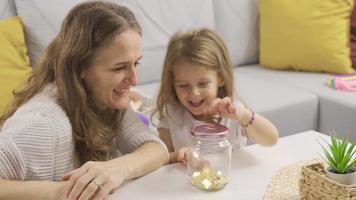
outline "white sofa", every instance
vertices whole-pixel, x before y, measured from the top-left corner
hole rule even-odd
[[[136,89],[153,99],[157,93],[160,82],[161,68],[166,46],[169,38],[175,31],[204,26],[216,29],[224,38],[229,48],[233,62],[238,94],[246,101],[249,106],[269,119],[278,127],[281,137],[307,130],[316,130],[327,134],[334,130],[340,135],[348,134],[352,139],[356,140],[356,93],[338,91],[325,85],[329,74],[288,71],[277,71],[261,67],[258,63],[258,31],[258,0],[125,0],[113,0],[127,6],[133,10],[143,29],[143,59],[140,71],[140,84]],[[23,17],[27,44],[31,61],[34,66],[44,48],[53,38],[58,31],[61,21],[71,7],[82,0],[53,0],[49,1],[43,0],[0,0],[0,19],[14,15],[19,15]]]

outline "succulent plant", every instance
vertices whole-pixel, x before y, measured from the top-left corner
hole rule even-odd
[[[319,143],[323,149],[324,155],[322,157],[328,164],[332,169],[334,173],[343,174],[349,173],[356,169],[356,146],[355,148],[356,143],[355,141],[351,142],[350,143],[348,139],[345,135],[341,140],[337,138],[335,133],[334,131],[331,135],[331,141],[329,144],[326,140],[327,146],[323,145]]]

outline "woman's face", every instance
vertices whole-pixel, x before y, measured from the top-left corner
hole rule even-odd
[[[128,107],[130,101],[129,94],[131,87],[138,83],[137,74],[137,67],[142,56],[141,53],[141,37],[136,31],[129,29],[115,36],[114,41],[104,48],[94,60],[92,64],[86,69],[82,71],[81,76],[84,80],[86,86],[94,97],[98,107],[101,109],[111,108],[116,109],[124,109]]]

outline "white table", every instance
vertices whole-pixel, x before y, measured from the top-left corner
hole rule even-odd
[[[191,185],[185,167],[180,163],[164,166],[157,170],[147,175],[124,184],[108,199],[113,200],[119,200],[123,199],[127,200],[154,199],[177,199],[181,200],[202,199],[206,200],[213,199],[225,200],[229,199],[250,200],[258,200],[262,199],[265,189],[271,178],[275,173],[285,165],[300,161],[318,158],[321,151],[321,147],[317,141],[322,141],[323,138],[328,140],[329,136],[313,131],[308,131],[286,137],[280,139],[276,145],[272,147],[263,147],[259,145],[251,145],[239,150],[233,151],[232,163],[230,181],[223,190],[212,192],[206,192],[198,189]]]

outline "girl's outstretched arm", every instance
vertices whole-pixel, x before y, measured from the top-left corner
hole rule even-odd
[[[238,121],[243,127],[246,135],[252,142],[266,146],[270,146],[275,144],[277,142],[279,133],[276,127],[268,120],[262,116],[245,107],[242,103],[238,102],[232,102],[231,98],[227,97],[221,99],[219,98],[214,100],[206,111],[206,113],[211,114],[218,114],[222,117],[230,118],[230,119]]]
[[[260,144],[264,146],[271,146],[277,143],[279,134],[277,128],[268,120],[262,116],[250,110],[246,109],[245,113],[244,114],[244,119],[241,120],[241,124],[243,125],[245,132],[246,136],[253,142],[257,144]]]

